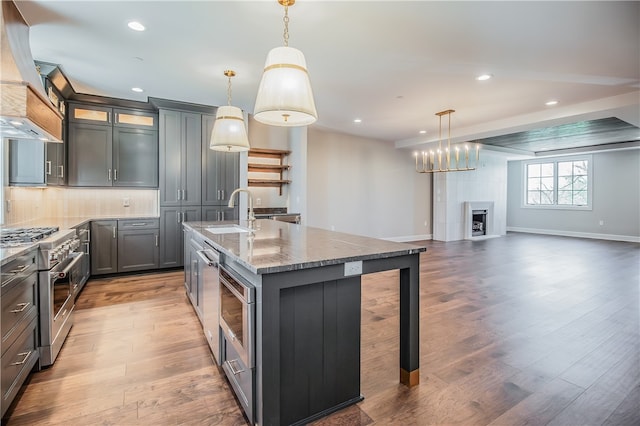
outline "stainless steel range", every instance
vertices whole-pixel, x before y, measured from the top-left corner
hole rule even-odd
[[[40,331],[40,362],[42,368],[53,364],[73,324],[74,296],[82,278],[82,265],[84,253],[78,250],[80,246],[80,242],[76,235],[76,230],[61,230],[39,241],[38,266],[39,271],[39,297],[40,315],[39,319]]]
[[[38,276],[39,311],[39,341],[40,363],[41,367],[52,365],[56,358],[73,323],[74,297],[82,276],[81,267],[85,254],[79,250],[80,243],[75,230],[67,229],[61,230],[56,227],[24,228],[3,229],[0,238],[0,248],[11,248],[35,244],[39,247],[37,260]]]

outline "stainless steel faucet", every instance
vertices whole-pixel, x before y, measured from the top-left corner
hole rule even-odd
[[[249,211],[249,215],[248,219],[250,223],[253,223],[256,219],[254,215],[253,208],[253,196],[250,190],[246,188],[237,188],[230,194],[229,200],[228,207],[232,208],[235,207],[234,200],[235,193],[246,192],[248,195]]]

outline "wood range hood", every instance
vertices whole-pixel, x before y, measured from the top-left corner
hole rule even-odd
[[[46,95],[42,81],[36,69],[31,53],[29,43],[29,28],[13,1],[2,1],[0,24],[1,61],[0,70],[0,131],[3,137],[14,139],[39,139],[49,142],[62,142],[62,116],[49,100]]]

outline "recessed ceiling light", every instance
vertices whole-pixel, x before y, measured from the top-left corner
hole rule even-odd
[[[142,88],[137,87],[133,87],[131,90],[135,92],[140,93],[144,91]]]
[[[426,134],[426,130],[420,130],[419,133],[422,134]]]
[[[357,118],[352,121],[355,123],[361,123],[362,121],[361,119]]]
[[[476,77],[476,80],[480,81],[484,81],[488,80],[492,78],[492,75],[490,74],[483,74]]]
[[[145,26],[139,22],[135,21],[132,21],[128,23],[128,27],[133,30],[138,31],[143,31],[145,30]]]
[[[556,100],[552,100],[547,102],[544,104],[547,106],[552,106],[557,104],[559,102]]]

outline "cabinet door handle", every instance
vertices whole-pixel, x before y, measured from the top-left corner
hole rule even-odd
[[[221,191],[221,198],[219,199],[224,200],[225,198],[225,191],[223,188]]]
[[[50,161],[46,161],[46,173],[47,175],[51,175],[52,173],[52,162]]]
[[[117,181],[117,169],[114,169],[114,181]]]
[[[118,113],[114,113],[114,123],[116,123],[116,125],[119,121],[119,115]]]
[[[16,366],[25,364],[30,355],[32,351],[28,351],[28,352],[19,353],[18,356],[22,356],[24,357],[22,360],[22,361],[11,363],[11,365]]]
[[[110,123],[111,123],[111,112],[107,112],[107,122]]]
[[[221,218],[223,222],[225,219],[225,212],[223,211],[221,211]]]
[[[61,165],[59,167],[59,176],[60,178],[64,178],[64,167],[65,166]]]
[[[138,223],[132,223],[128,225],[133,226],[137,227],[140,226],[145,226],[146,224],[146,222],[142,222]]]
[[[187,200],[187,195],[186,190],[182,190],[182,200]]]
[[[155,236],[155,246],[158,247],[159,245],[159,237],[157,233]]]
[[[12,313],[20,313],[24,311],[30,304],[30,302],[25,302],[27,303],[19,303],[15,305],[21,308],[17,309],[16,309],[9,311]]]
[[[117,236],[116,235],[116,226],[113,226],[112,228],[113,236],[114,240]]]
[[[111,169],[108,169],[108,180],[111,181],[111,177],[112,171]]]

